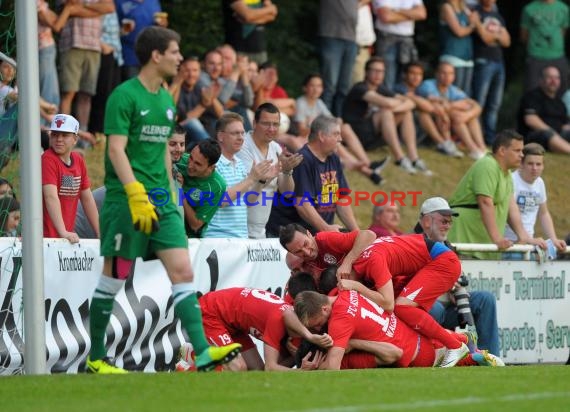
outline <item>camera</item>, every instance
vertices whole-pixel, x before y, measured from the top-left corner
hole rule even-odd
[[[453,294],[455,298],[459,324],[463,329],[467,325],[474,325],[474,320],[473,316],[471,312],[470,305],[469,294],[465,288],[469,283],[469,279],[463,273],[456,282],[461,286],[453,289]]]
[[[464,274],[462,273],[459,278],[458,277],[457,283],[463,287],[465,287],[469,285],[469,281],[468,277]]]

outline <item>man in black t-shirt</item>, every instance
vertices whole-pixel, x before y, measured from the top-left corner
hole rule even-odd
[[[545,148],[553,152],[570,154],[570,125],[566,108],[562,100],[557,94],[560,87],[560,73],[557,67],[548,66],[542,69],[539,87],[528,92],[522,98],[518,114],[518,129],[525,139],[525,144],[533,142],[541,144]]]
[[[382,140],[388,145],[397,165],[409,173],[423,172],[426,176],[432,174],[423,161],[418,157],[416,139],[416,131],[412,112],[416,104],[408,97],[393,93],[383,85],[385,66],[384,59],[373,57],[365,64],[365,80],[354,85],[343,103],[343,120],[351,126],[367,150],[379,145]],[[398,136],[398,126],[400,129],[401,137],[408,151],[408,157],[404,152]]]

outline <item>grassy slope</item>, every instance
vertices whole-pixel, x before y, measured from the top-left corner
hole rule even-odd
[[[372,193],[380,190],[388,193],[392,191],[421,191],[422,195],[418,196],[418,205],[411,204],[413,197],[407,197],[405,206],[401,207],[402,221],[401,226],[405,232],[410,230],[415,224],[421,203],[426,198],[437,195],[447,197],[452,193],[457,183],[473,161],[467,158],[461,159],[451,158],[440,154],[431,149],[421,148],[420,155],[434,172],[434,176],[428,177],[421,175],[410,175],[401,171],[394,164],[387,167],[383,174],[386,178],[386,183],[379,187],[358,173],[348,172],[349,184],[353,190],[364,191]],[[547,154],[545,162],[546,166],[544,177],[547,189],[549,208],[553,217],[558,236],[565,237],[570,231],[570,217],[568,203],[570,199],[570,179],[568,167],[569,157],[564,155]],[[104,144],[100,143],[94,150],[88,152],[87,157],[88,169],[94,188],[102,184],[103,178],[103,156]],[[357,218],[361,227],[366,227],[370,224],[372,205],[371,201],[364,201],[354,208]],[[383,149],[378,149],[370,153],[371,159],[381,159],[388,153]],[[540,225],[537,225],[537,231],[540,232]],[[381,200],[383,195],[379,195],[377,199]]]
[[[204,411],[346,411],[444,410],[458,407],[463,411],[505,411],[567,410],[570,394],[568,383],[570,370],[567,366],[531,366],[496,368],[455,368],[447,370],[427,368],[407,369],[385,369],[337,372],[277,373],[254,372],[244,373],[184,374],[179,373],[137,374],[116,377],[83,375],[27,376],[1,378],[0,392],[3,412],[50,411],[170,411],[181,410]]]

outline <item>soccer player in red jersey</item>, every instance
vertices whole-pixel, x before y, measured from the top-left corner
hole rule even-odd
[[[319,365],[319,369],[341,369],[372,368],[384,365],[391,365],[399,367],[436,367],[441,359],[440,353],[441,345],[413,330],[393,314],[384,310],[367,298],[353,290],[351,291],[340,291],[338,295],[328,296],[312,291],[299,292],[295,300],[295,311],[304,325],[315,331],[321,330],[328,323],[328,331],[334,342],[333,347],[329,349],[324,359]],[[478,362],[470,354],[459,362],[457,366],[504,366],[501,360],[492,358],[484,362]],[[449,331],[448,333],[465,343],[467,336]],[[362,351],[346,353],[348,347]]]
[[[374,355],[385,364],[393,364],[399,367],[426,366],[432,366],[435,359],[435,350],[431,340],[421,335],[399,320],[394,313],[389,313],[364,296],[355,291],[341,291],[335,296],[327,296],[311,291],[301,292],[295,299],[295,311],[303,324],[312,331],[319,331],[328,321],[328,332],[333,340],[333,347],[328,350],[326,358],[320,365],[319,369],[340,369],[345,352],[350,340],[355,339],[377,342],[384,344],[381,357],[377,350]]]
[[[317,280],[321,271],[332,265],[337,265],[339,274],[344,277],[348,277],[351,271],[352,264],[365,248],[369,246],[376,238],[374,232],[367,230],[356,230],[348,233],[338,232],[319,232],[314,236],[301,225],[292,223],[282,228],[280,232],[280,244],[292,254],[304,260],[304,270],[310,272]]]
[[[448,349],[441,366],[450,368],[469,353],[467,346],[446,331],[429,315],[428,311],[439,296],[454,285],[461,272],[461,265],[457,256],[441,242],[435,242],[422,235],[404,235],[400,236],[378,238],[373,244],[363,251],[359,258],[353,262],[353,274],[350,279],[343,279],[337,274],[340,289],[354,289],[373,301],[385,310],[393,312],[406,324],[423,335],[440,342]],[[370,290],[364,284],[371,285]]]
[[[261,289],[243,288],[230,288],[207,293],[199,299],[202,312],[205,333],[210,343],[220,346],[236,342],[243,344],[241,353],[227,365],[228,369],[236,371],[255,370],[292,370],[280,364],[280,355],[282,351],[282,342],[288,330],[304,338],[317,345],[325,348],[331,346],[332,342],[327,334],[313,334],[301,324],[294,312],[292,306],[285,303],[279,296]],[[251,336],[264,341],[264,351],[265,365],[259,354]],[[302,369],[314,369],[316,364],[320,361],[320,355],[310,363],[308,354]]]

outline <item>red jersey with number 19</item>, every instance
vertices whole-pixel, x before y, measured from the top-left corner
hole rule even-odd
[[[346,348],[350,339],[357,339],[390,343],[403,350],[402,358],[396,364],[400,367],[407,367],[414,357],[418,344],[419,335],[408,326],[402,322],[392,313],[386,312],[376,304],[355,291],[341,291],[332,306],[332,311],[328,323],[328,332],[333,340],[336,347]]]
[[[221,290],[210,292],[202,296],[199,300],[202,310],[205,330],[207,337],[219,344],[218,335],[226,333],[233,334],[249,334],[278,350],[280,349],[280,342],[287,332],[282,317],[283,311],[292,310],[291,306],[285,303],[279,296],[261,289],[243,288],[229,288]],[[220,343],[226,345],[228,341]]]

